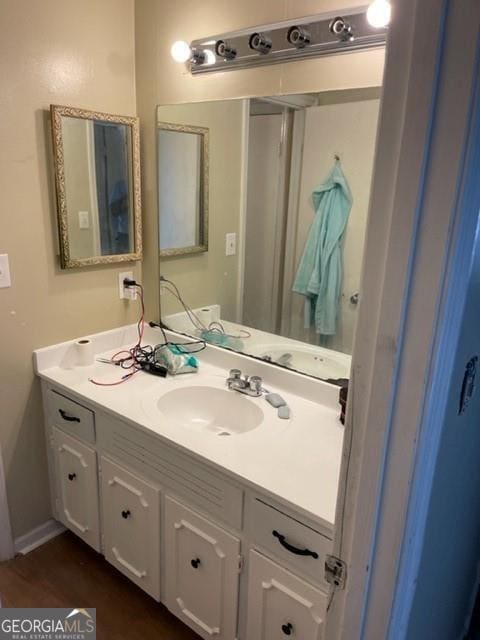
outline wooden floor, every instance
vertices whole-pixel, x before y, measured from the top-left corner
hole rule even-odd
[[[164,606],[156,602],[112,567],[98,554],[68,531],[28,554],[0,564],[0,598],[4,607],[45,607],[80,608],[95,607],[97,611],[97,639],[102,640],[200,640],[198,636],[170,613]]]

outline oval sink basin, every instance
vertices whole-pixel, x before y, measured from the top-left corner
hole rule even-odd
[[[208,386],[193,386],[171,390],[157,400],[157,407],[160,413],[168,420],[184,426],[215,433],[220,436],[226,436],[244,433],[257,428],[262,422],[264,417],[263,412],[257,405],[248,398],[238,393]]]
[[[348,378],[350,375],[350,366],[351,358],[349,355],[309,345],[301,346],[291,345],[287,344],[283,345],[260,345],[256,348],[249,350],[253,354],[274,363],[280,364],[288,368],[300,371],[323,379],[334,378]]]

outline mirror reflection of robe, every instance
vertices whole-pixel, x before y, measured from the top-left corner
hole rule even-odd
[[[292,289],[305,297],[304,324],[306,330],[312,326],[319,335],[335,335],[342,280],[342,247],[341,243],[353,200],[348,184],[339,163],[337,161],[326,181],[314,190],[312,197],[316,213],[310,229]]]

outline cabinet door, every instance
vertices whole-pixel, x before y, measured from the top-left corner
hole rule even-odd
[[[96,453],[93,449],[53,427],[53,444],[55,464],[57,495],[56,499],[58,516],[62,523],[95,549],[100,551],[99,531],[98,490]]]
[[[237,612],[238,604],[239,554],[240,544],[239,540],[225,531],[171,498],[165,497],[165,515],[166,577],[165,582],[166,596],[165,603],[170,610],[204,638],[215,638],[219,640],[233,640],[236,636]]]
[[[265,558],[255,551],[251,551],[249,563],[248,610],[248,640],[278,640],[286,636],[300,640],[319,640],[323,634],[323,622],[326,603],[326,595],[275,563]]]
[[[159,574],[160,576],[159,557],[160,531],[159,512],[159,490],[118,465],[101,456],[101,464],[104,552],[107,560],[139,586],[156,599],[160,600]]]

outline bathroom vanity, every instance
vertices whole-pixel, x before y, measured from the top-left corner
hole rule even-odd
[[[338,419],[338,387],[212,346],[199,354],[199,373],[161,379],[141,372],[119,386],[96,386],[89,379],[111,383],[122,376],[121,368],[97,362],[90,366],[76,366],[74,342],[35,351],[35,368],[42,382],[53,516],[102,555],[120,571],[204,638],[264,640],[287,636],[309,640],[321,638],[328,595],[329,564],[344,429]],[[225,381],[231,366],[262,377],[265,388],[283,395],[291,410],[291,418],[283,421],[263,397],[249,398],[226,388]],[[135,343],[135,327],[131,326],[91,336],[96,356],[109,357],[121,348]],[[161,335],[156,329],[146,329],[144,344],[161,342]]]

